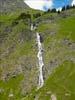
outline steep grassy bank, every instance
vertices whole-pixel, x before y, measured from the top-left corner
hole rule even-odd
[[[43,100],[53,100],[51,99],[52,95],[55,95],[56,99],[57,100],[74,100],[75,98],[75,90],[74,86],[75,82],[75,76],[74,78],[75,74],[75,63],[74,63],[71,61],[65,61],[65,63],[64,61],[62,65],[61,65],[53,71],[53,72],[49,77],[47,81],[46,80],[44,87],[39,90],[34,92],[30,95],[23,99],[26,100],[36,100],[34,99]]]
[[[24,19],[20,17],[21,15],[21,13],[16,12],[14,13],[9,14],[5,15],[3,13],[0,17],[0,76],[1,84],[0,86],[1,90],[0,98],[6,98],[6,100],[10,97],[7,96],[10,94],[10,90],[14,91],[13,87],[10,89],[11,83],[15,88],[18,94],[20,91],[21,96],[26,95],[27,92],[31,91],[31,89],[35,87],[37,84],[37,66],[36,55],[37,49],[35,41],[35,33],[30,31],[30,26],[29,19],[27,18]],[[18,77],[20,78],[20,74],[24,75],[22,76],[24,77],[20,80],[18,80],[19,83],[17,83],[17,79],[15,78]],[[18,98],[20,99],[16,93],[14,93],[14,99],[15,100]],[[7,90],[4,86],[6,83],[8,86],[8,82],[9,84],[8,88]],[[18,85],[18,89],[16,88],[16,84],[20,84]],[[11,82],[10,84],[10,80],[12,80],[12,83]],[[11,78],[14,77],[14,80]],[[4,92],[2,92],[3,89]],[[34,81],[35,79],[35,83]],[[5,92],[6,94],[4,94]],[[7,95],[5,96],[3,95]]]
[[[55,19],[53,19],[51,20],[49,19],[47,23],[47,20],[44,20],[44,23],[42,20],[42,24],[41,22],[36,30],[40,32],[42,37],[43,37],[44,47],[45,51],[44,49],[44,53],[45,69],[45,73],[48,73],[46,74],[45,75],[49,74],[47,75],[50,75],[51,71],[56,67],[63,63],[63,61],[67,60],[71,61],[69,60],[73,60],[75,63],[75,33],[74,35],[75,30],[74,25],[75,27],[75,17],[73,11],[75,10],[71,10],[70,13],[70,14],[73,13],[73,15],[65,17],[66,18],[62,18],[60,14],[58,16],[57,14],[55,15],[50,15],[54,17],[51,17]],[[47,16],[46,14],[45,17],[42,18],[45,19],[47,18]],[[67,14],[70,12],[63,12]],[[55,17],[56,16],[57,19],[56,20]]]
[[[18,100],[24,99],[27,100],[35,100],[36,97],[40,100],[49,100],[51,99],[51,95],[54,94],[58,99],[56,100],[71,100],[75,98],[74,95],[75,90],[74,89],[74,83],[75,85],[74,77],[75,71],[74,73],[75,67],[75,33],[75,9],[70,9],[72,10],[65,11],[59,14],[55,13],[46,13],[46,14],[42,12],[31,10],[21,12],[9,13],[6,15],[4,14],[0,15],[0,98],[3,100],[11,100],[9,99]],[[38,79],[37,52],[36,35],[34,30],[33,33],[30,29],[31,20],[33,20],[34,24],[37,24],[37,27],[36,31],[38,31],[41,35],[43,43],[44,53],[43,58],[44,56],[44,61],[45,65],[43,70],[44,74],[45,84],[43,88],[37,91],[35,91],[38,84]],[[26,13],[31,15],[31,18],[24,16],[27,14]],[[35,15],[39,15],[40,12],[40,16],[34,18]],[[10,98],[10,94],[13,94],[14,96]]]
[[[75,81],[74,82],[75,68],[75,33],[75,27],[74,29],[75,23],[75,17],[74,10],[69,11],[71,12],[63,12],[67,14],[69,13],[72,15],[70,16],[63,17],[63,14],[62,17],[60,13],[60,15],[55,14],[51,15],[47,14],[41,17],[43,17],[42,23],[40,23],[37,29],[37,31],[39,31],[43,39],[42,39],[44,43],[44,60],[45,64],[44,69],[45,67],[44,72],[46,76],[43,77],[49,78],[45,81],[45,85],[39,90],[32,91],[30,95],[28,95],[23,99],[26,100],[52,100],[52,96],[55,96],[57,100],[74,100],[75,98],[75,91],[74,87]],[[46,20],[48,16],[49,19],[49,16],[53,16],[54,19],[50,20],[51,19]],[[55,19],[55,15],[56,17],[58,19]],[[73,15],[71,14],[72,12],[73,14]]]

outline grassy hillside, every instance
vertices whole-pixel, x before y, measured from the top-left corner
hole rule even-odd
[[[27,9],[29,10],[18,11],[6,14],[1,14],[0,17],[0,99],[3,100],[51,100],[53,94],[54,95],[56,96],[57,100],[74,100],[75,98],[75,91],[74,87],[75,81],[74,82],[75,68],[75,19],[75,9],[73,9],[66,11],[59,13],[61,14],[53,13],[45,13],[40,11],[32,10]],[[43,87],[41,89],[36,91],[36,90],[38,83],[38,71],[37,52],[36,35],[36,31],[40,33],[42,37],[43,42],[44,54],[43,56],[45,65],[43,70],[44,74],[45,83]],[[30,26],[31,22],[32,22],[37,25],[37,29],[33,32],[30,30]],[[30,14],[31,16],[30,18],[25,16],[27,15],[25,14]],[[40,16],[37,17],[36,15],[39,15],[40,12]],[[9,95],[13,93],[13,96]]]
[[[21,99],[18,96],[20,94],[18,94],[20,91],[21,96],[26,95],[27,92],[31,91],[31,89],[35,87],[37,82],[37,75],[36,56],[37,48],[36,50],[35,37],[35,33],[30,31],[30,25],[28,21],[28,19],[21,19],[21,17],[18,21],[18,19],[21,14],[20,12],[15,12],[17,13],[13,13],[6,15],[4,15],[4,14],[0,16],[0,22],[1,26],[0,27],[0,79],[2,83],[1,83],[0,87],[1,89],[0,98],[2,98],[2,100],[4,100],[3,97],[4,99],[4,95],[6,95],[5,98],[6,98],[5,100],[8,100],[9,97],[7,96],[10,94],[10,90],[12,90],[14,93],[14,96],[16,96],[18,97],[14,97],[17,98]],[[23,78],[17,82],[16,78],[18,77],[19,79],[21,74],[22,74]],[[14,88],[16,88],[16,83],[18,87],[19,88],[15,90],[15,92],[14,91]],[[6,84],[9,86],[7,87],[3,86]],[[12,83],[9,81],[12,80]],[[35,84],[34,82],[35,79]],[[12,87],[10,86],[13,85]],[[14,80],[13,78],[14,76]],[[31,85],[28,85],[29,84]],[[3,91],[5,92],[2,92]]]
[[[47,14],[43,16],[42,15],[43,20],[39,25],[37,29],[37,31],[39,31],[43,37],[44,47],[45,50],[44,51],[45,70],[45,74],[47,78],[44,85],[40,90],[36,90],[32,91],[30,95],[28,95],[23,99],[26,100],[74,100],[75,98],[75,87],[74,89],[75,80],[74,75],[75,77],[75,33],[74,35],[75,30],[74,25],[75,27],[75,17],[74,10],[68,10],[70,11],[62,12],[62,14],[56,15],[58,14]],[[50,20],[50,17],[53,16],[53,20]],[[52,99],[53,95],[56,99]],[[64,15],[66,13],[65,17],[63,17],[63,13]],[[45,19],[49,18],[48,21]],[[67,14],[71,14],[70,16]],[[55,18],[56,16],[56,20]]]
[[[55,95],[57,99],[55,100],[74,100],[75,98],[75,90],[74,86],[75,82],[75,76],[74,78],[75,74],[75,63],[71,62],[73,61],[68,62],[70,61],[65,61],[65,63],[64,61],[62,65],[61,65],[56,69],[54,71],[49,77],[47,81],[46,80],[44,87],[37,91],[35,91],[30,95],[29,95],[25,98],[23,99],[26,100],[36,100],[34,99],[38,98],[38,100],[52,100],[51,97],[53,95]]]
[[[72,60],[72,58],[74,62],[75,60],[75,33],[74,35],[75,30],[74,25],[75,27],[75,16],[73,12],[74,12],[74,10],[72,10],[70,11],[64,12],[65,18],[63,16],[63,12],[60,14],[59,15],[55,13],[51,15],[47,14],[43,16],[43,20],[39,25],[37,29],[37,31],[39,31],[40,32],[42,36],[44,41],[43,40],[44,44],[44,50],[45,48],[44,53],[45,69],[46,76],[47,74],[50,75],[51,71],[56,67],[58,67],[61,63],[62,65],[63,61],[68,60]],[[67,16],[68,14],[69,12],[71,15],[72,16]],[[46,18],[48,17],[49,19]],[[66,16],[65,14],[66,12]],[[73,16],[72,14],[73,13]]]

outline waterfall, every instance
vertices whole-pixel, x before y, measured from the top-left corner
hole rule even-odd
[[[36,34],[37,38],[38,50],[38,54],[37,55],[39,68],[39,76],[38,89],[42,87],[44,83],[43,74],[43,69],[44,65],[43,58],[43,50],[41,41],[41,37],[39,33],[37,31]],[[32,23],[31,26],[31,31],[35,30],[36,29],[36,25],[35,27]]]
[[[43,74],[43,67],[44,65],[43,60],[43,55],[42,57],[43,52],[42,43],[41,44],[40,34],[38,32],[36,33],[37,37],[38,49],[38,54],[37,54],[39,66],[39,84],[38,88],[41,88],[42,87],[44,83]]]
[[[35,30],[34,29],[33,24],[31,24],[31,31]]]
[[[37,27],[33,25],[35,24],[31,24],[31,31],[35,30],[36,28]]]

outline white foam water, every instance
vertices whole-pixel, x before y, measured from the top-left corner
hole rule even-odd
[[[43,68],[44,64],[43,59],[43,55],[42,57],[43,51],[42,44],[40,38],[40,34],[38,32],[36,33],[37,37],[38,49],[38,54],[37,54],[39,66],[39,84],[38,88],[41,88],[42,87],[44,83],[43,74]]]
[[[37,38],[38,50],[38,54],[37,55],[39,68],[39,76],[38,89],[42,87],[44,83],[43,74],[43,69],[44,65],[43,58],[43,50],[41,40],[40,34],[37,32],[36,33]],[[36,29],[36,25],[35,27],[32,23],[31,26],[31,31],[35,30]]]

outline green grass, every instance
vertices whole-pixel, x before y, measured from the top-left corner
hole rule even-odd
[[[63,63],[64,64],[59,67],[59,69],[58,67],[55,71],[50,77],[47,81],[45,88],[49,90],[46,91],[50,90],[48,91],[52,91],[52,93],[56,94],[58,99],[59,100],[74,100],[75,98],[75,91],[74,87],[75,81],[75,76],[74,78],[75,74],[75,70],[74,72],[75,68],[75,64],[73,62],[69,62],[67,61]],[[70,93],[71,96],[70,97],[66,97],[65,95],[66,93]]]
[[[75,24],[75,17],[74,16],[70,16],[72,17],[62,18],[59,20],[58,19],[53,23],[48,22],[50,23],[41,23],[39,26],[37,30],[40,32],[44,32],[44,34],[45,34],[55,31],[56,33],[55,37],[58,39],[61,38],[65,38],[65,37],[69,38],[73,40],[75,40],[75,36],[74,31],[75,33],[75,26],[74,28]],[[47,16],[46,15],[46,17],[47,17]]]
[[[45,83],[43,87],[37,91],[36,92],[34,88],[32,91],[32,92],[25,97],[23,99],[23,96],[21,94],[21,90],[20,86],[21,82],[23,79],[23,75],[17,75],[14,79],[13,77],[9,79],[9,80],[5,82],[1,80],[0,81],[0,87],[4,89],[4,91],[1,95],[0,93],[0,99],[3,100],[34,100],[34,99],[37,95],[39,99],[37,100],[50,100],[50,97],[52,93],[56,95],[57,99],[58,100],[74,100],[75,98],[75,90],[74,86],[75,82],[75,62],[74,64],[71,60],[67,61],[65,60],[69,57],[70,59],[75,57],[75,52],[71,47],[61,42],[65,39],[67,39],[73,43],[75,40],[75,17],[73,16],[68,16],[67,18],[63,18],[59,15],[56,13],[50,13],[44,14],[44,13],[40,11],[40,12],[42,16],[38,18],[34,19],[36,18],[33,19],[33,14],[35,14],[39,12],[39,11],[34,10],[30,9],[32,10],[27,10],[27,13],[30,13],[32,16],[32,21],[34,21],[34,22],[40,19],[44,21],[48,21],[49,22],[40,23],[36,31],[40,32],[43,37],[44,51],[44,60],[45,66],[48,71],[47,66],[49,66],[48,68],[52,67],[50,66],[49,65],[50,61],[54,61],[55,59],[59,62],[60,62],[57,67],[53,72],[52,70],[52,74],[46,72],[49,76]],[[32,32],[31,33],[29,24],[27,24],[26,25],[25,20],[19,20],[19,23],[13,27],[12,24],[14,21],[22,12],[18,12],[5,15],[0,15],[0,22],[2,22],[2,24],[0,30],[0,34],[3,38],[4,40],[2,45],[0,49],[2,55],[4,53],[9,49],[7,48],[11,49],[12,46],[14,46],[14,49],[10,50],[10,52],[6,55],[1,58],[0,62],[1,66],[0,71],[0,76],[4,70],[5,74],[7,72],[5,71],[10,71],[14,69],[15,68],[15,64],[18,65],[22,63],[22,61],[24,66],[28,67],[28,62],[30,63],[30,67],[34,67],[33,69],[29,70],[25,69],[25,73],[27,71],[31,71],[27,73],[29,74],[30,72],[30,78],[28,79],[32,80],[34,76],[34,73],[36,73],[35,69],[36,65],[37,49],[35,41],[36,37],[35,36],[35,32]],[[4,31],[6,27],[9,27],[13,30],[10,32],[6,32]],[[14,98],[9,99],[8,95],[12,92],[14,93]],[[25,57],[30,57],[30,61],[27,62],[27,66],[26,63]],[[54,17],[53,22],[50,21],[50,17]],[[66,92],[70,94],[70,96],[65,96]],[[51,94],[47,94],[48,91],[51,91]],[[71,9],[70,13],[74,13],[74,9],[73,12]],[[23,57],[23,61],[21,60],[18,59]],[[33,86],[32,89],[34,87],[34,83],[33,82]],[[4,65],[5,65],[5,67],[1,67]],[[66,12],[69,13],[69,11]],[[29,82],[28,85],[30,85]],[[23,42],[22,40],[23,38]],[[63,65],[62,63],[63,61]],[[34,62],[34,66],[33,64]]]
[[[49,76],[48,80],[47,80],[42,88],[36,92],[33,93],[31,97],[30,95],[24,100],[34,100],[34,96],[37,97],[38,95],[39,99],[40,100],[52,100],[50,98],[52,93],[53,94],[55,94],[57,98],[57,100],[74,100],[75,98],[75,87],[74,89],[75,85],[74,87],[75,83],[75,63],[69,61],[65,61],[64,63],[63,61],[63,64],[59,66],[59,67],[55,69],[53,73]],[[68,96],[64,95],[66,94],[70,94]],[[49,92],[51,92],[51,94],[47,94]]]
[[[75,36],[74,31],[75,33],[75,26],[74,28],[75,24],[75,17],[68,17],[70,18],[63,19],[57,23],[60,25],[60,28],[58,32],[58,37],[65,38],[66,37],[72,40],[75,40]]]
[[[75,33],[74,35],[75,31],[75,26],[74,28],[75,24],[75,17],[73,16],[71,16],[66,18],[62,18],[58,19],[57,17],[56,21],[55,21],[52,23],[48,22],[50,23],[41,23],[38,28],[37,31],[39,31],[43,37],[44,41],[45,53],[44,60],[45,58],[46,63],[51,62],[49,61],[54,59],[54,58],[59,60],[62,59],[62,60],[65,59],[68,55],[71,56],[71,55],[73,56],[75,52],[70,49],[68,45],[65,45],[61,42],[65,40],[63,39],[68,39],[69,41],[74,42],[75,40]],[[59,55],[58,53],[59,51]],[[47,18],[47,15],[46,16]]]
[[[52,94],[55,94],[57,98],[57,100],[74,100],[75,98],[75,90],[74,86],[75,82],[75,63],[69,60],[67,61],[65,60],[69,57],[70,58],[75,58],[75,52],[71,47],[70,49],[69,45],[64,45],[67,43],[63,44],[62,42],[64,39],[68,39],[72,44],[75,40],[75,17],[73,16],[69,16],[65,18],[58,17],[60,18],[58,18],[52,23],[48,22],[50,23],[45,22],[47,23],[42,23],[38,26],[37,31],[39,31],[43,37],[44,41],[43,40],[44,45],[45,53],[44,51],[44,56],[45,66],[48,66],[49,62],[55,60],[53,59],[57,59],[57,61],[61,61],[61,64],[58,65],[56,69],[55,68],[53,72],[52,70],[52,74],[49,77],[45,82],[44,86],[39,90],[37,91],[35,90],[31,92],[32,93],[28,95],[23,99],[26,100],[33,100],[38,97],[38,100],[51,100],[51,95]],[[48,18],[48,14],[47,14],[43,16],[43,20],[44,19]],[[67,13],[74,13],[74,10],[69,10],[71,11],[67,11]],[[52,35],[51,32],[55,32],[56,33]],[[50,94],[47,94],[47,92],[51,92],[52,93]]]
[[[20,84],[21,86],[21,82],[23,79],[23,74],[21,74],[14,77],[10,78],[8,78],[10,79],[5,82],[5,81],[0,80],[0,89],[3,89],[3,91],[4,92],[0,93],[0,99],[3,100],[10,100],[11,99],[16,100],[20,100],[21,96],[21,89]],[[14,96],[11,98],[9,98],[9,94],[12,93],[13,93]]]

